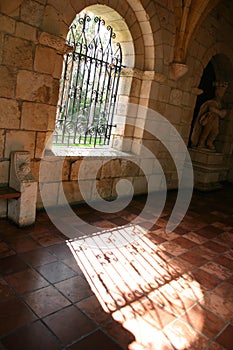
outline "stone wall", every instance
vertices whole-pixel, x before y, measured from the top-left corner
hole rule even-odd
[[[0,185],[7,185],[9,177],[9,166],[10,152],[16,150],[28,150],[31,155],[31,165],[34,176],[39,179],[39,167],[46,143],[54,129],[63,57],[67,49],[65,41],[69,26],[77,13],[89,6],[98,14],[102,13],[108,23],[115,27],[123,46],[123,54],[127,67],[123,73],[118,102],[122,104],[135,103],[148,107],[160,113],[173,124],[187,145],[191,123],[199,85],[203,70],[213,56],[217,54],[224,54],[230,63],[229,70],[233,66],[232,62],[233,52],[228,40],[233,34],[231,15],[232,5],[230,0],[220,1],[219,5],[204,16],[202,21],[187,22],[187,26],[192,26],[193,37],[187,50],[187,58],[185,62],[174,62],[178,34],[177,29],[177,13],[172,0],[124,0],[120,1],[108,0],[95,1],[91,0],[2,0],[0,6]],[[144,131],[148,119],[137,116],[134,120],[127,110],[120,109],[119,104],[115,115],[117,126],[113,140],[113,147],[121,151],[132,151],[137,154],[142,144],[153,152],[163,167],[169,188],[177,188],[177,173],[170,155],[160,142]],[[138,169],[132,169],[126,177],[124,162],[119,160],[103,167],[97,181],[101,193],[106,197],[113,196],[115,182],[122,177],[133,178],[136,193],[146,192],[145,180]],[[69,202],[75,202],[82,198],[77,187],[78,181],[73,169],[78,169],[80,159],[74,156],[66,158],[62,185],[57,182],[44,181],[49,193],[51,188],[57,188],[57,203],[59,203],[59,186],[64,186]],[[233,168],[232,163],[232,118],[228,117],[225,123],[227,138],[222,137],[223,148],[228,160],[229,168]],[[7,211],[6,201],[0,201],[0,216],[5,216]],[[133,141],[133,149],[127,149],[125,139]],[[231,69],[228,77],[231,93],[233,81]],[[40,196],[38,196],[38,209],[42,206]],[[53,164],[60,161],[59,158],[50,160]],[[89,179],[83,180],[88,183]],[[232,180],[232,175],[228,178]]]

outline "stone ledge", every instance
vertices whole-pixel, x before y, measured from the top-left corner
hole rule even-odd
[[[70,147],[54,146],[51,151],[46,151],[45,155],[46,159],[48,157],[75,157],[79,158],[88,157],[92,157],[96,159],[101,158],[107,158],[112,157],[110,158],[127,157],[131,157],[131,158],[135,156],[134,154],[120,151],[111,148],[107,146],[105,147],[94,148],[74,147]]]

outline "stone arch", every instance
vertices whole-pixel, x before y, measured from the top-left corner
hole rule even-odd
[[[96,15],[100,14],[107,23],[113,26],[113,27],[118,37],[126,41],[125,42],[126,47],[129,43],[127,36],[131,35],[134,48],[135,59],[134,60],[134,68],[142,70],[153,70],[155,62],[155,49],[153,32],[152,27],[152,22],[150,22],[148,14],[139,0],[134,1],[130,0],[124,0],[120,2],[107,0],[98,1],[94,0],[82,0],[71,0],[67,3],[56,2],[51,0],[45,9],[45,17],[42,26],[43,30],[55,35],[66,38],[69,26],[72,22],[78,12],[79,13],[86,8],[95,9]],[[155,9],[153,12],[153,22],[156,23]],[[157,31],[159,27],[158,20],[156,25]],[[132,68],[132,59],[129,64]],[[151,10],[150,9],[147,5],[147,10]]]

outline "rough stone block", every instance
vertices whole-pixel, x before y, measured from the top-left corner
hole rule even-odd
[[[0,164],[0,184],[7,184],[9,179],[9,161],[1,161]]]
[[[101,178],[119,177],[121,173],[121,167],[120,160],[118,159],[112,159],[103,164],[101,172]]]
[[[72,202],[73,204],[82,201],[83,199],[79,189],[79,182],[77,181],[70,181],[68,182],[62,182],[60,185],[59,193],[58,198],[58,205],[62,205],[65,204],[65,201],[62,194],[62,187],[66,198],[66,201],[71,204]]]
[[[44,207],[49,206],[47,207],[55,206],[57,205],[57,201],[59,189],[60,182],[56,182],[54,183],[48,183],[40,184],[40,192],[42,188],[43,194],[43,200],[40,193],[39,198],[39,200],[37,199],[38,206],[39,205]]]
[[[0,16],[0,31],[12,34],[13,32],[14,34],[15,26],[15,20],[7,16],[1,15]]]
[[[96,183],[96,188],[99,196],[104,199],[107,199],[112,197],[113,179],[103,179],[101,180],[97,180]],[[92,197],[93,201],[94,200],[96,199],[96,195],[93,190]]]
[[[24,100],[31,101],[39,102],[47,104],[51,104],[56,105],[57,103],[57,98],[59,90],[59,82],[57,88],[57,92],[53,89],[55,88],[54,83],[54,79],[50,76],[38,73],[31,72],[29,71],[21,70],[19,73],[17,78],[16,97]],[[54,95],[54,91],[56,94]]]
[[[62,38],[51,34],[46,32],[42,32],[39,36],[39,40],[38,38],[40,44],[46,46],[53,48],[58,52],[63,53],[65,53],[66,48],[67,48],[66,44],[65,39]]]
[[[147,193],[147,178],[144,176],[137,176],[139,177],[135,177],[133,180],[134,194],[137,195],[135,194],[140,194]]]
[[[37,180],[35,181],[39,182],[39,175],[40,165],[40,161],[36,160],[32,160],[30,165],[31,167],[31,171],[33,175],[33,177]]]
[[[45,104],[26,102],[24,102],[22,106],[21,129],[29,130],[44,131],[50,130],[53,131],[55,127],[56,111],[56,107]]]
[[[0,158],[3,158],[4,151],[5,137],[5,130],[0,130]]]
[[[178,105],[178,106],[182,104],[182,96],[183,94],[181,90],[177,89],[172,89],[171,92],[169,102],[174,105]]]
[[[2,62],[7,65],[22,68],[32,69],[33,57],[33,49],[32,44],[28,41],[23,39],[10,36],[6,36],[5,41],[3,53],[3,58]]]
[[[26,24],[22,22],[17,22],[16,25],[16,36],[17,36],[30,41],[36,41],[36,37],[37,31],[36,33],[36,28],[30,25]]]
[[[34,157],[35,141],[35,132],[23,131],[16,131],[12,130],[6,132],[6,141],[4,155],[5,158],[9,158],[10,156],[11,151],[18,151],[22,150],[29,151],[32,159]]]
[[[37,2],[29,0],[25,0],[22,2],[21,9],[21,18],[23,22],[30,24],[33,26],[39,27],[42,21],[43,16],[44,6],[41,4],[40,4]]]
[[[115,178],[113,179],[112,192],[112,196],[113,198],[122,197],[133,195],[132,190],[133,177],[129,177],[125,178]],[[117,188],[118,182],[119,184],[120,186],[120,191],[119,188],[117,193]]]
[[[51,74],[53,73],[55,67],[56,57],[56,53],[54,49],[46,47],[41,46],[37,46],[35,54],[34,69],[39,72]]]
[[[16,73],[15,68],[3,66],[1,66],[0,69],[0,96],[3,97],[14,97],[14,90],[16,82]]]
[[[161,102],[165,102],[168,103],[169,101],[169,100],[171,89],[172,88],[166,85],[161,85],[159,91],[159,99]]]
[[[121,162],[121,176],[126,177],[133,177],[138,175],[139,173],[139,169],[138,165],[130,161],[123,159]]]
[[[49,5],[47,5],[44,13],[42,26],[43,30],[47,32],[52,34],[61,35],[67,32],[68,32],[68,25],[65,24],[63,20],[63,15],[57,10],[53,7]]]
[[[69,2],[65,2],[62,0],[48,0],[47,4],[53,6],[53,8],[57,9],[59,12],[63,14],[63,18],[66,24],[70,25],[72,21],[75,17],[77,13],[74,9],[72,5],[70,4],[70,0]],[[79,10],[78,12],[80,12]]]
[[[61,157],[54,157],[51,159],[45,159],[48,157],[46,157],[40,161],[42,162],[41,166],[41,171],[40,176],[41,176],[40,180],[42,183],[55,182],[61,182],[63,178],[63,174],[64,170],[63,171],[64,163],[64,159]]]
[[[19,128],[20,118],[20,114],[18,105],[17,101],[5,99],[6,98],[0,98],[0,128],[6,128],[10,129],[11,128],[15,128],[15,129]]]
[[[53,132],[37,132],[36,140],[35,157],[36,158],[42,158],[44,155],[45,147],[48,140],[51,137],[52,133]]]
[[[82,164],[82,159],[80,159],[73,163],[71,167],[71,180],[79,180],[94,179],[99,178],[100,175],[99,172],[101,169],[103,163],[102,160],[97,159],[95,160],[86,158]]]
[[[9,1],[5,0],[1,0],[1,7],[0,5],[1,12],[11,16],[14,15],[15,12],[17,12],[17,10],[19,7],[22,1],[23,0],[13,0]]]

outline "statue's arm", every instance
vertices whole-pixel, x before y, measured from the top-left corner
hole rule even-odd
[[[216,114],[221,118],[223,118],[227,115],[226,114],[227,111],[223,109],[218,109],[214,107],[210,107],[210,111]]]

